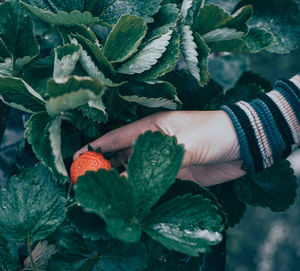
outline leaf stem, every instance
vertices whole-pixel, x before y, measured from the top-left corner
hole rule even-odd
[[[117,154],[117,158],[120,162],[127,172],[128,172],[128,166]]]
[[[27,248],[31,263],[33,270],[33,271],[37,271],[36,266],[33,259],[32,254],[30,240],[30,236],[28,233],[27,238]]]

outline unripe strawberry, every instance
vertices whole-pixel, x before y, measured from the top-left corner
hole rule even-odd
[[[92,151],[88,151],[78,157],[72,164],[70,170],[70,176],[73,183],[76,184],[78,177],[83,175],[88,171],[97,171],[100,169],[104,169],[108,170],[112,167],[111,166],[110,162],[104,158],[102,154]]]

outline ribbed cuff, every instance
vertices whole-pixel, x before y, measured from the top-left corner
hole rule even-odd
[[[240,101],[238,103],[220,107],[229,114],[234,126],[239,140],[241,156],[244,161],[244,166],[249,173],[254,173],[262,171],[265,168],[269,167],[277,160],[281,158],[285,158],[296,148],[300,145],[300,73],[289,80],[283,79],[277,80],[272,91],[268,93],[260,93],[257,98],[249,102]]]

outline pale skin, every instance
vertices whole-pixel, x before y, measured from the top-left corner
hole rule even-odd
[[[241,169],[242,162],[240,158],[240,153],[238,141],[232,122],[226,112],[220,110],[216,111],[183,111],[161,112],[147,117],[112,131],[92,142],[89,144],[95,149],[101,146],[102,152],[116,152],[126,163],[132,151],[132,144],[137,138],[141,134],[148,130],[159,131],[170,136],[176,136],[179,144],[184,144],[185,148],[185,153],[181,169],[177,177],[181,179],[191,180],[196,182],[202,186],[209,186],[226,182],[241,177],[247,173]],[[89,147],[85,146],[74,154],[74,160],[81,154],[87,151]]]

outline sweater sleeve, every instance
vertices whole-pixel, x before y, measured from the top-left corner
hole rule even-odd
[[[220,107],[230,116],[233,123],[239,140],[241,157],[244,162],[245,169],[250,173],[260,172],[265,168],[269,167],[277,160],[281,158],[285,158],[295,149],[300,146],[300,73],[289,80],[283,79],[277,80],[272,91],[265,93],[260,93],[255,99],[250,102],[241,101],[235,104]]]

